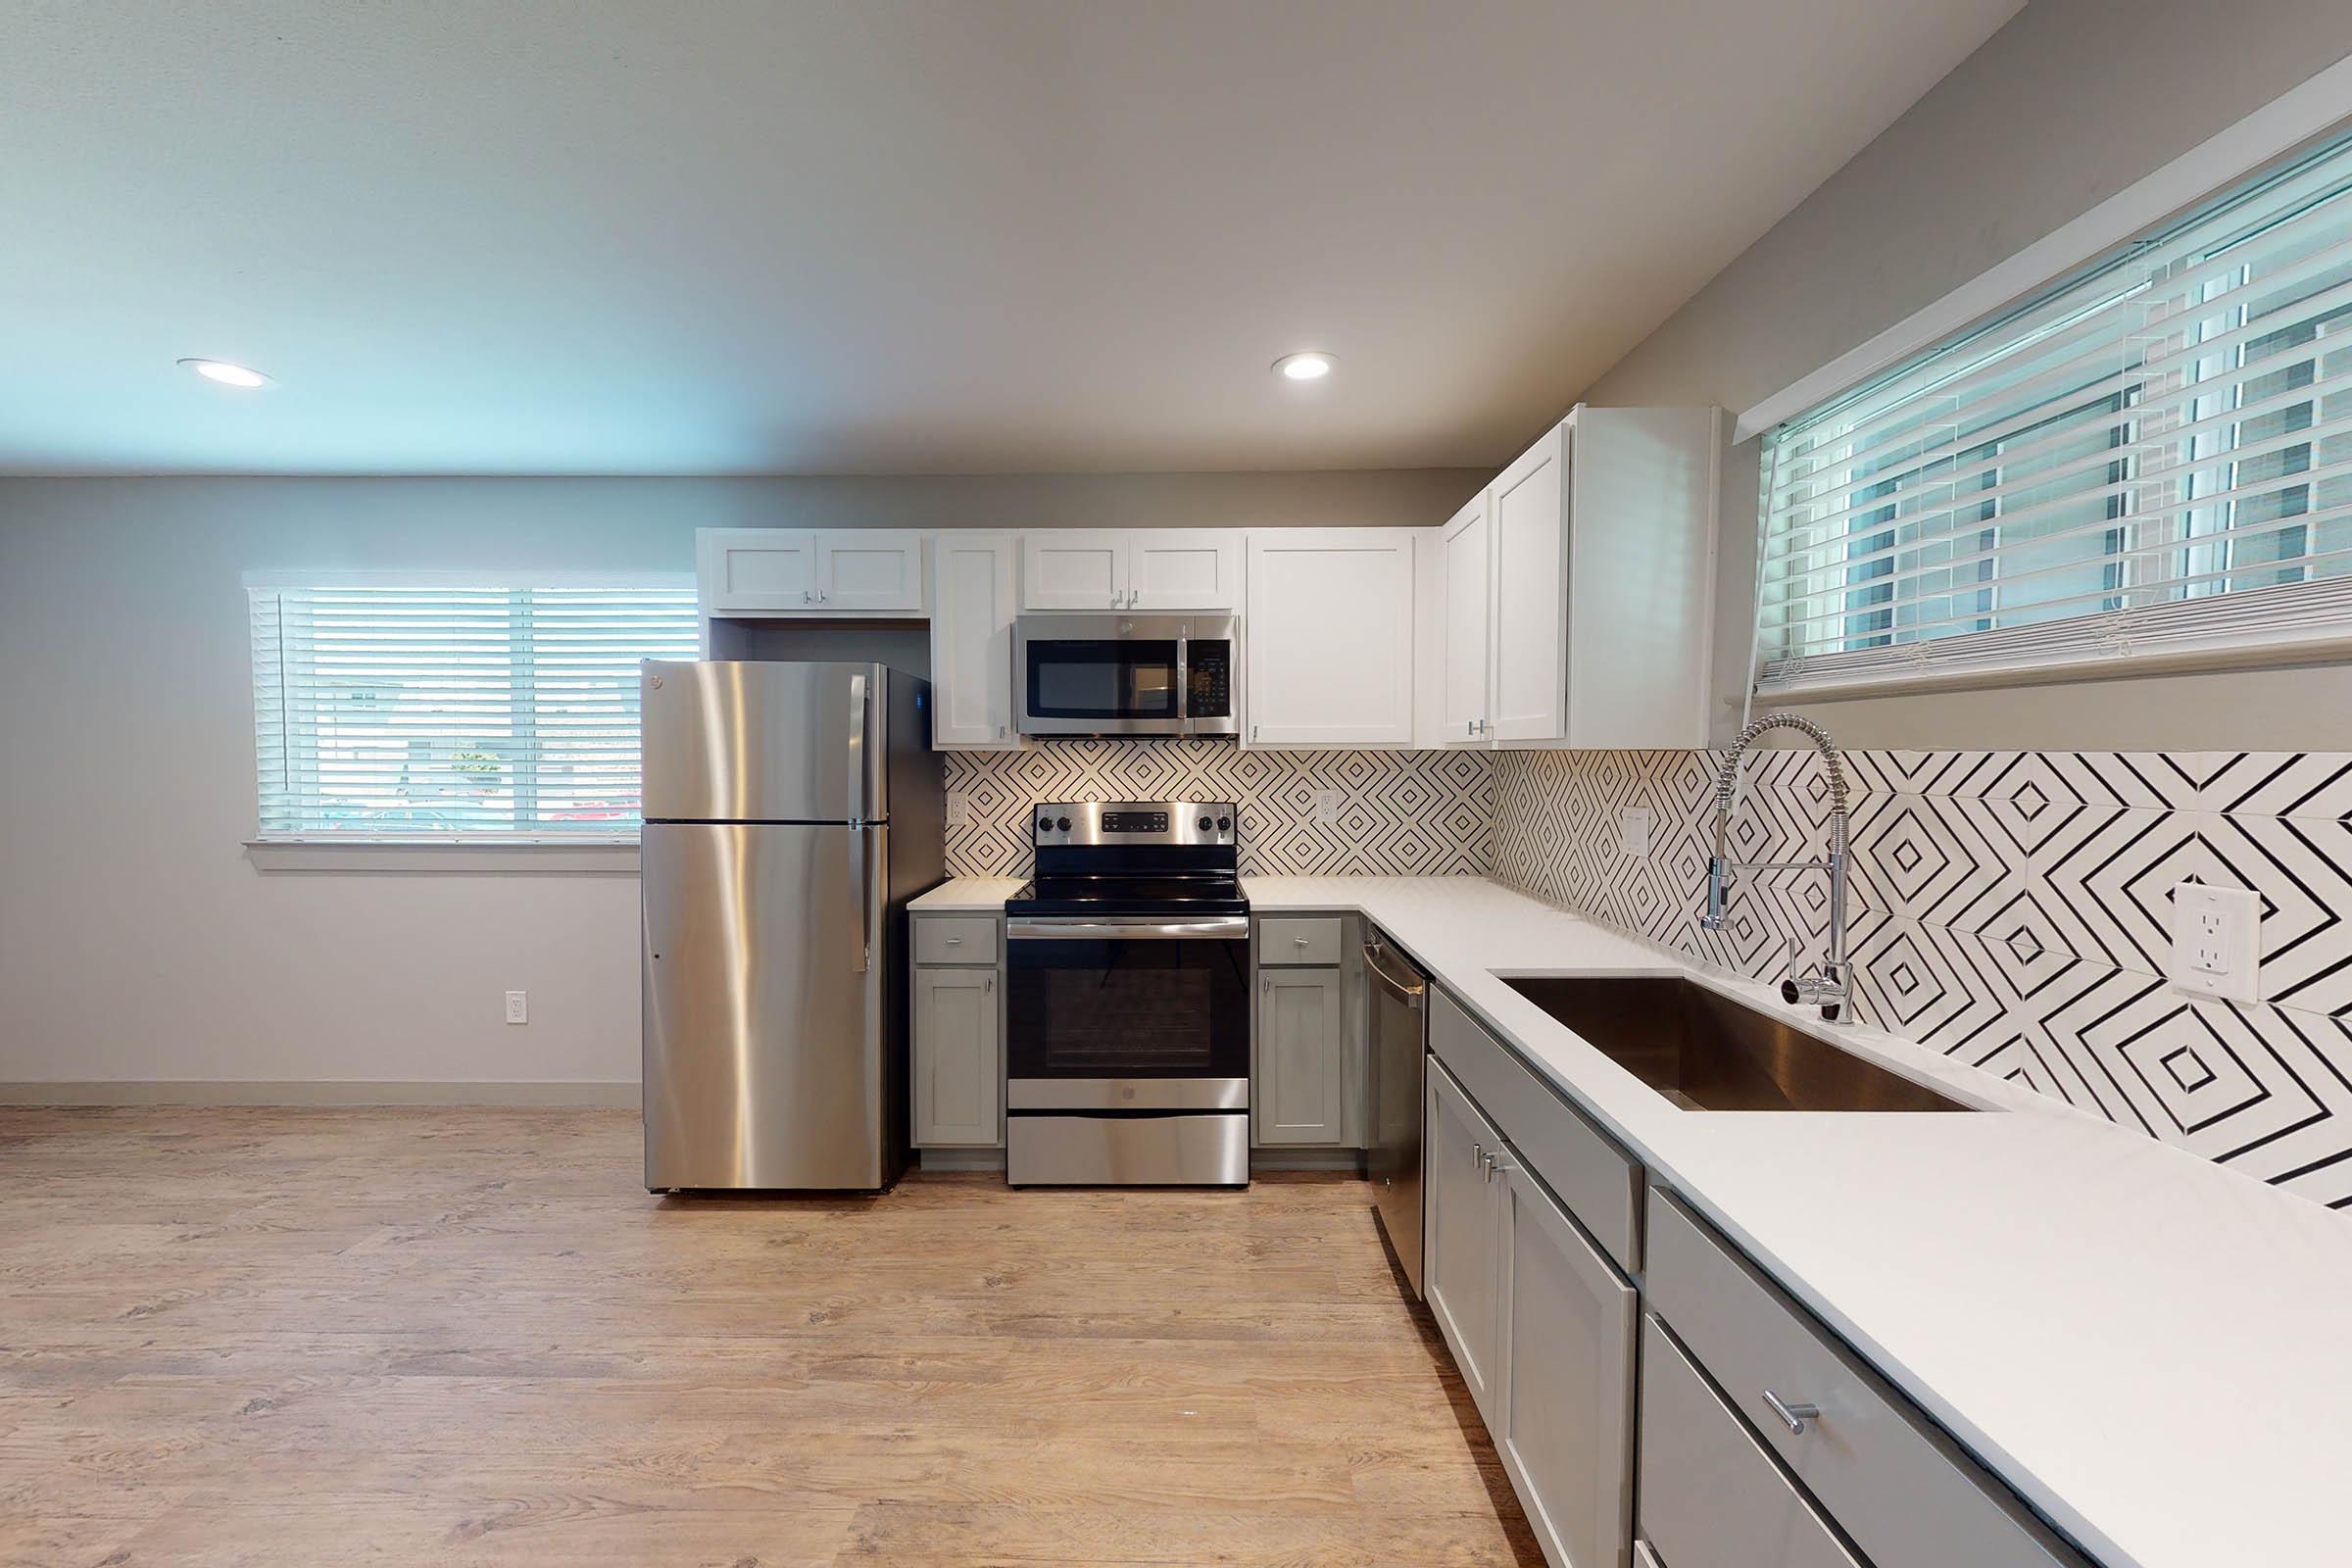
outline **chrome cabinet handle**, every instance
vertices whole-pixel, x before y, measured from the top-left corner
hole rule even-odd
[[[1664,1564],[1647,1542],[1637,1540],[1634,1544],[1634,1554],[1635,1568],[1664,1568]]]
[[[1293,939],[1295,947],[1305,947],[1309,945],[1309,939],[1303,936],[1295,936]]]
[[[1762,1392],[1762,1400],[1792,1436],[1803,1436],[1808,1421],[1818,1420],[1821,1414],[1819,1407],[1812,1402],[1787,1402],[1774,1391],[1767,1389]]]
[[[951,936],[944,939],[946,946],[958,946],[962,944],[963,938]]]
[[[989,976],[984,981],[984,993],[993,993],[994,981],[994,976]]]
[[[1483,1145],[1474,1141],[1472,1148],[1474,1165],[1483,1160],[1484,1156]]]

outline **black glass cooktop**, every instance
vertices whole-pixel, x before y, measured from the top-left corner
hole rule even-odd
[[[1248,905],[1236,877],[1221,873],[1059,875],[1038,878],[1023,886],[1005,905],[1008,913],[1016,915],[1187,916],[1247,914]]]

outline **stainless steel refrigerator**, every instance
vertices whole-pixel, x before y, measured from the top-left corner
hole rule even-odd
[[[906,900],[942,879],[942,767],[930,747],[928,683],[881,664],[647,661],[641,676],[644,804],[641,866],[645,1183],[650,1190],[882,1190],[903,1172],[908,1145]]]

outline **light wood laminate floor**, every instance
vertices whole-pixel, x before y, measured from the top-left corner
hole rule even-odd
[[[286,1564],[709,1565],[1537,1564],[1542,1560],[1427,1316],[1403,1301],[1358,1180],[1317,1175],[1265,1177],[1248,1192],[1007,1192],[996,1176],[914,1176],[882,1200],[654,1200],[641,1190],[636,1117],[613,1112],[0,1109],[0,1561],[11,1565]]]

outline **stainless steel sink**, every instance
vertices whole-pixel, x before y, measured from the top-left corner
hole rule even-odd
[[[1507,984],[1671,1102],[1688,1109],[1721,1111],[1960,1111],[1974,1108],[1690,980],[1675,977],[1504,978]]]

